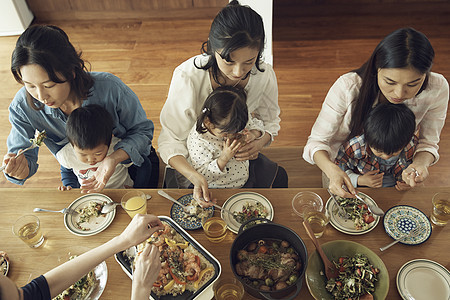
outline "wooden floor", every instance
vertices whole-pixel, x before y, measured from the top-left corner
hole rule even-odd
[[[370,55],[373,49],[383,36],[400,27],[410,26],[422,31],[429,37],[435,49],[436,57],[433,69],[450,79],[450,23],[448,19],[450,4],[446,3],[364,5],[355,4],[344,6],[297,5],[288,3],[293,1],[275,1],[274,14],[273,47],[274,65],[279,85],[279,102],[281,109],[281,129],[276,140],[271,146],[271,153],[290,153],[276,158],[272,157],[288,169],[291,187],[302,187],[302,178],[309,175],[311,168],[302,161],[300,149],[305,143],[328,89],[340,75],[361,65]],[[155,124],[155,146],[160,130],[159,113],[166,98],[173,69],[186,59],[199,53],[201,44],[206,39],[211,23],[210,19],[150,20],[128,20],[60,22],[53,23],[65,29],[76,48],[83,51],[83,58],[90,62],[92,71],[108,71],[118,76],[136,92],[148,116]],[[10,128],[8,120],[8,106],[15,93],[21,86],[15,82],[9,70],[11,54],[18,36],[10,37],[0,37],[0,82],[2,89],[0,101],[0,153],[6,153],[6,141]],[[447,123],[441,135],[440,161],[430,169],[430,176],[426,186],[450,186],[450,127]],[[59,186],[59,166],[45,146],[40,152],[38,173],[25,183],[24,187]],[[0,187],[15,187],[3,178],[0,182]]]

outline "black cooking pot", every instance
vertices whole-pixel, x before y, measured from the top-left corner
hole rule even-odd
[[[294,299],[299,293],[301,289],[308,261],[307,249],[302,239],[291,229],[282,225],[277,224],[265,219],[263,220],[254,219],[242,225],[236,238],[231,246],[230,257],[231,268],[236,278],[243,284],[246,291],[253,296],[260,299]],[[238,262],[237,255],[238,251],[246,248],[247,245],[251,242],[257,241],[262,239],[285,240],[294,248],[301,260],[302,266],[297,281],[293,284],[283,289],[274,291],[263,291],[256,288],[246,282],[236,271],[235,266]]]

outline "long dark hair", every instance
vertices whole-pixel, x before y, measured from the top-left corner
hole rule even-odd
[[[388,103],[379,104],[370,112],[367,118],[364,122],[364,135],[367,145],[376,150],[388,154],[394,153],[406,147],[411,140],[414,134],[416,126],[414,113],[404,104],[393,104],[388,102]]]
[[[351,118],[349,138],[353,137],[362,133],[363,129],[363,123],[373,106],[375,100],[380,91],[377,80],[378,69],[391,68],[405,68],[412,67],[420,73],[427,75],[424,82],[418,93],[422,92],[427,86],[429,73],[431,69],[434,57],[434,51],[432,46],[427,37],[422,33],[412,28],[401,28],[387,35],[376,47],[368,61],[358,69],[354,71],[361,77],[362,81],[361,87],[355,103]]]
[[[232,134],[237,133],[244,129],[248,121],[248,110],[246,102],[246,94],[243,89],[229,86],[223,86],[216,89],[209,95],[205,101],[201,112],[197,120],[196,127],[197,132],[202,133],[207,132],[207,128],[203,125],[207,117],[211,123],[217,128],[221,129],[221,131]]]
[[[211,25],[208,40],[202,44],[201,52],[209,57],[209,61],[203,66],[198,66],[194,60],[194,64],[197,68],[207,70],[211,68],[213,78],[219,85],[219,70],[215,56],[215,53],[220,50],[220,56],[227,61],[231,61],[230,54],[234,51],[246,47],[254,48],[259,50],[255,65],[258,70],[262,72],[265,71],[260,66],[265,40],[265,35],[263,23],[261,16],[248,6],[240,5],[237,0],[233,0],[218,13]],[[250,76],[250,71],[245,77]]]
[[[89,92],[95,81],[88,72],[84,62],[81,58],[81,52],[77,52],[69,40],[68,36],[63,30],[56,26],[48,25],[34,25],[25,30],[16,42],[16,46],[12,54],[11,66],[11,70],[17,82],[23,84],[22,76],[20,72],[20,67],[31,64],[36,64],[42,67],[47,73],[51,81],[58,83],[70,82],[71,87],[71,91],[78,99],[85,99],[89,96]],[[28,105],[37,110],[43,109],[44,105],[34,100],[28,93],[27,98]],[[65,80],[61,80],[58,76],[57,73],[63,76]]]

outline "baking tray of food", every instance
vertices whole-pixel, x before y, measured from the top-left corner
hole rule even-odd
[[[162,263],[162,271],[152,288],[151,298],[160,300],[173,299],[177,300],[206,299],[211,299],[213,296],[213,283],[220,277],[221,271],[221,267],[220,262],[201,245],[179,225],[172,218],[165,216],[158,216],[165,226],[165,230],[153,234],[151,238],[147,241],[159,247],[161,251]],[[145,242],[137,246],[115,254],[115,258],[126,274],[132,279],[133,262],[136,256],[143,249]],[[168,262],[169,258],[179,257],[180,263],[175,265],[184,266],[179,270],[173,268],[173,261]]]

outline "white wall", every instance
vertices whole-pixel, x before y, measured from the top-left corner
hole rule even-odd
[[[266,38],[266,41],[264,53],[264,61],[268,63],[273,65],[272,39],[273,14],[273,0],[239,0],[240,4],[249,6],[253,9],[259,14],[260,14],[263,20]]]
[[[20,35],[30,24],[34,17],[32,13],[29,9],[25,0],[0,0],[0,36],[16,35]]]

